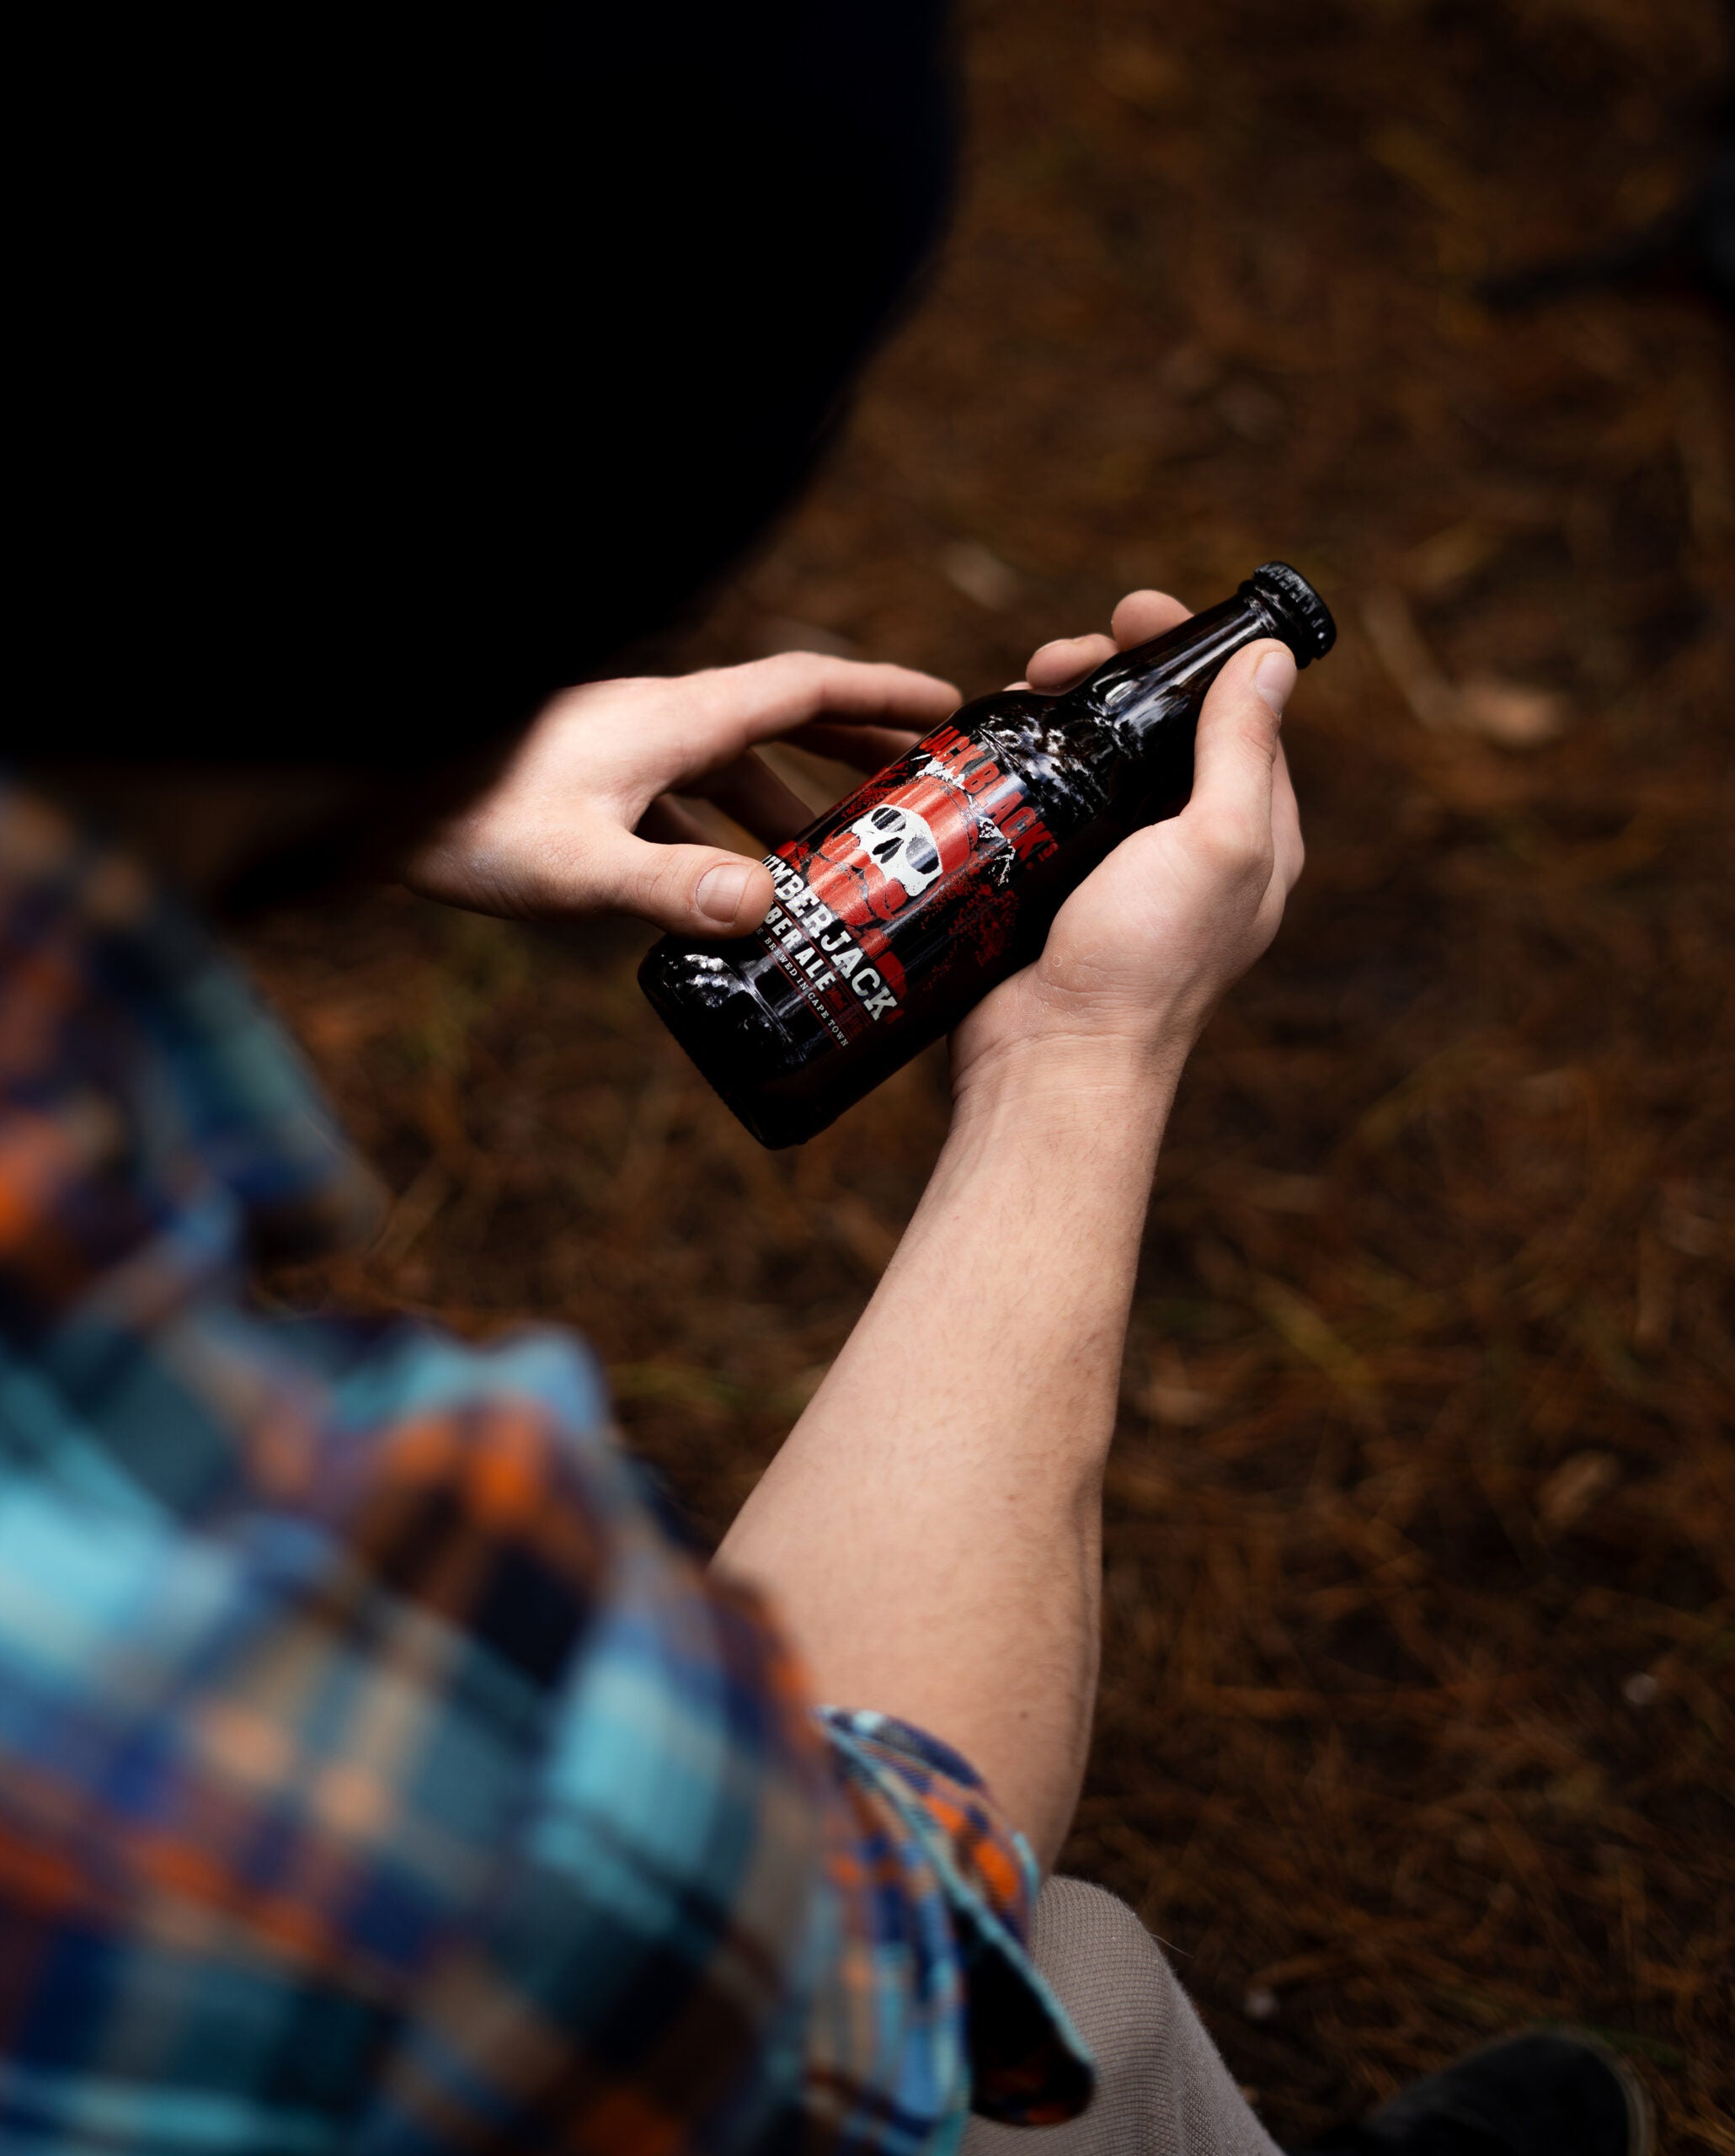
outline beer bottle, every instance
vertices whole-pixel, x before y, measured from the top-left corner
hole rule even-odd
[[[654,1006],[723,1101],[766,1146],[783,1147],[813,1136],[962,1018],[993,986],[1037,956],[1058,907],[1092,869],[1131,830],[1179,812],[1191,792],[1196,720],[1209,685],[1234,652],[1263,637],[1281,638],[1302,668],[1332,648],[1336,627],[1318,594],[1293,568],[1274,562],[1257,568],[1233,596],[1154,639],[1118,654],[1060,696],[1017,689],[977,699],[766,859],[777,895],[764,923],[749,936],[713,943],[686,934],[665,937],[645,958],[638,980]]]

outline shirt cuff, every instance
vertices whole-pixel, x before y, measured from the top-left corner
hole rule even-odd
[[[1028,1941],[1041,1876],[1028,1844],[997,1812],[974,1769],[960,1755],[926,1732],[877,1712],[825,1707],[817,1710],[835,1751],[851,1772],[889,1804],[932,1865],[953,1917],[964,1973],[974,2111],[1007,2125],[1046,2126],[1076,2117],[1086,2107],[1096,2084],[1093,2062],[1061,2005],[1029,1956]]]

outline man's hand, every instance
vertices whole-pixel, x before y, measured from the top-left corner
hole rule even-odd
[[[1270,943],[1304,860],[1297,807],[1278,736],[1282,708],[1296,677],[1294,658],[1281,643],[1263,640],[1232,659],[1209,691],[1198,724],[1193,796],[1180,815],[1133,834],[1107,858],[1060,910],[1038,961],[999,987],[962,1024],[953,1042],[954,1084],[961,1097],[1015,1073],[1066,1084],[1151,1075],[1172,1081],[1214,1003]],[[1144,590],[1123,600],[1113,617],[1113,632],[1045,644],[1029,661],[1028,686],[1048,693],[1065,688],[1114,654],[1184,621],[1188,610],[1166,595]]]
[[[563,693],[541,715],[494,788],[414,853],[403,879],[422,894],[475,910],[516,917],[557,917],[606,910],[630,912],[670,931],[718,937],[746,934],[763,919],[773,899],[770,874],[761,864],[704,841],[698,825],[670,794],[707,798],[771,847],[811,822],[811,813],[751,750],[755,744],[778,738],[872,773],[958,707],[958,691],[937,678],[897,666],[792,654],[681,677],[604,680]]]

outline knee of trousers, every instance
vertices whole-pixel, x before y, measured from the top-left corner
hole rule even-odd
[[[1033,1939],[1034,1958],[1096,2057],[1102,2081],[1109,2082],[1160,2047],[1178,2011],[1190,2021],[1178,1985],[1156,1941],[1129,1906],[1106,1891],[1076,1879],[1057,1877],[1047,1883],[1038,1903]]]

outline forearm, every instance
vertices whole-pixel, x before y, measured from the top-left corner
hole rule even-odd
[[[900,1715],[954,1745],[976,1766],[1048,1862],[1070,1822],[1088,1739],[1097,1661],[1101,1480],[1113,1423],[1129,1305],[1157,1146],[1172,1086],[1150,1066],[1095,1051],[1048,1054],[966,1097],[923,1201],[859,1326],[723,1542],[719,1561],[770,1590],[825,1699]]]

